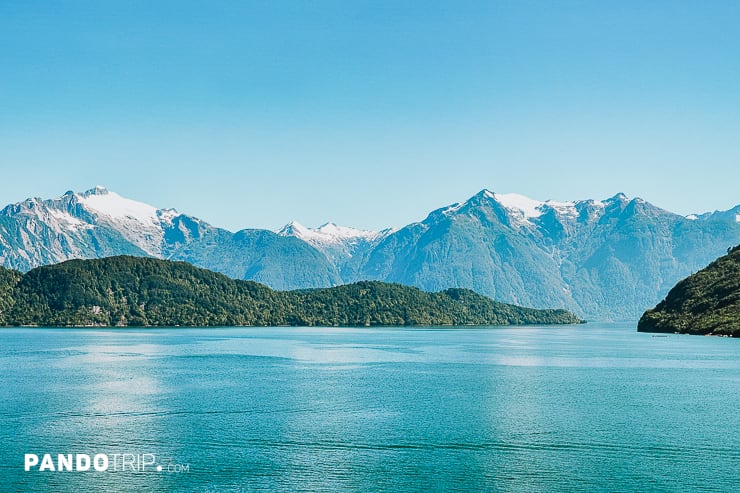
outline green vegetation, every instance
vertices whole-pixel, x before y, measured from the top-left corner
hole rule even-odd
[[[638,331],[647,332],[674,332],[690,334],[704,334],[740,337],[740,246],[737,246],[702,270],[679,282],[655,308],[644,313],[638,324]]]
[[[14,302],[13,290],[15,286],[22,277],[22,273],[17,271],[0,268],[0,325],[7,325],[7,314],[13,306]]]
[[[499,303],[466,289],[450,289],[437,293],[428,293],[415,288],[379,282],[363,282],[331,288],[281,292],[252,281],[240,281],[182,262],[173,262],[141,257],[121,256],[90,260],[74,260],[34,269],[23,275],[18,272],[0,269],[0,325],[76,326],[225,326],[242,325],[265,326],[283,325],[302,326],[433,325],[483,325],[580,323],[579,319],[565,310],[535,310]]]
[[[456,325],[490,325],[580,323],[579,319],[566,310],[535,310],[497,302],[467,289],[450,289],[436,293],[428,293],[412,287],[389,283],[365,281],[339,287],[290,292],[293,318],[288,321],[292,325]]]

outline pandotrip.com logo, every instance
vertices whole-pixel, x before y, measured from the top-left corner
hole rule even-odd
[[[117,453],[109,454],[99,453],[59,454],[45,453],[41,454],[25,453],[23,463],[25,472],[105,472],[128,473],[190,473],[190,464],[179,463],[168,457],[159,457],[153,453]]]

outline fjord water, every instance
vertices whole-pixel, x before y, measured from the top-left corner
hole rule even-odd
[[[740,482],[740,340],[692,336],[636,334],[634,325],[591,324],[583,326],[523,328],[451,328],[405,329],[283,328],[123,330],[9,329],[0,331],[0,483],[5,491],[479,491],[733,491]],[[24,472],[23,459],[25,454],[155,454],[164,471]]]

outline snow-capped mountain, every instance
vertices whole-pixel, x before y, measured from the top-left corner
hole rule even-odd
[[[119,232],[127,240],[151,256],[161,256],[163,252],[164,235],[166,228],[171,227],[173,219],[180,215],[173,209],[159,209],[144,203],[125,198],[102,187],[99,186],[82,194],[74,194],[72,198],[94,217],[96,224],[106,224]]]
[[[278,231],[278,235],[295,237],[311,245],[322,253],[335,265],[343,280],[359,280],[357,276],[362,260],[362,256],[371,249],[379,241],[394,230],[388,229],[379,232],[367,230],[361,230],[349,227],[339,226],[334,223],[328,222],[317,228],[307,228],[294,220]]]
[[[495,193],[484,190],[466,201],[436,210],[421,222],[408,225],[384,238],[367,254],[360,273],[361,277],[411,284],[431,291],[452,286],[468,287],[500,300],[537,307],[554,306],[568,308],[589,318],[602,319],[634,319],[653,301],[658,302],[676,281],[699,269],[740,241],[740,226],[731,215],[721,213],[702,221],[691,220],[658,208],[639,198],[631,199],[620,193],[608,199],[565,202],[533,200],[520,195]]]
[[[283,289],[332,285],[340,282],[336,270],[321,253],[295,238],[286,238],[267,231],[249,230],[232,233],[212,226],[194,217],[180,214],[173,209],[161,209],[123,197],[99,186],[82,193],[68,192],[58,198],[47,200],[35,198],[7,206],[0,211],[0,265],[24,271],[42,265],[56,263],[74,258],[95,258],[124,254],[182,260],[238,278],[254,279]]]
[[[317,228],[308,228],[297,222],[293,221],[282,228],[277,233],[283,236],[293,236],[316,245],[324,245],[346,243],[352,243],[362,241],[371,241],[379,236],[381,233],[375,231],[365,230],[361,230],[349,227],[339,226],[334,223],[328,222]]]
[[[59,198],[48,200],[35,198],[5,207],[0,213],[0,261],[5,266],[25,270],[41,265],[74,258],[97,257],[115,252],[160,257],[166,255],[172,247],[165,239],[166,235],[172,236],[173,229],[181,230],[181,234],[187,234],[183,221],[186,217],[171,209],[159,209],[144,203],[125,198],[100,186],[82,193],[67,192]],[[186,218],[191,222],[199,222],[196,218]]]
[[[29,199],[0,210],[0,265],[21,270],[74,258],[89,258],[126,254],[182,260],[238,278],[257,280],[279,290],[328,286],[364,279],[374,279],[413,285],[429,291],[464,286],[502,301],[538,307],[564,307],[590,319],[636,319],[645,309],[655,305],[678,280],[698,270],[740,242],[740,207],[684,217],[661,209],[641,199],[618,194],[604,200],[540,201],[516,194],[482,191],[465,201],[432,211],[425,219],[396,230],[366,231],[328,223],[318,228],[307,228],[294,221],[277,232],[247,228],[235,234],[171,209],[161,209],[122,197],[99,186],[82,193],[68,192],[55,200]]]

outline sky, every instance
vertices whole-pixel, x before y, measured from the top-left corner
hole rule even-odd
[[[466,199],[484,188],[501,193],[518,193],[542,200],[604,199],[621,192],[681,214],[727,209],[740,203],[740,1],[433,1],[163,1],[7,1],[0,2],[0,205],[35,197],[51,198],[101,185],[126,197],[186,213],[231,230],[253,227],[276,229],[294,219],[311,228],[329,221],[365,229],[395,228],[424,218],[431,210]]]

